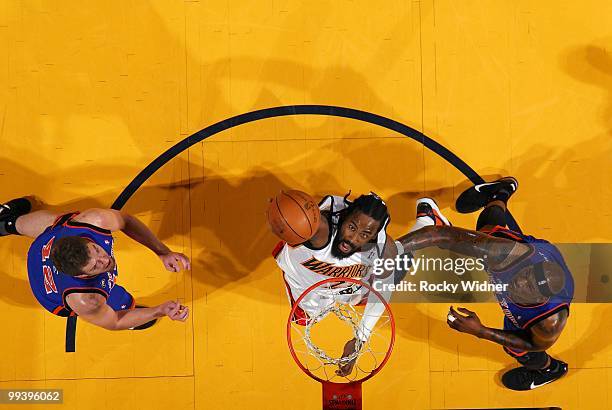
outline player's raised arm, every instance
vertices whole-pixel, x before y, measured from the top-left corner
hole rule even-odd
[[[367,301],[357,333],[360,340],[354,339],[348,341],[345,345],[343,353],[343,357],[347,357],[355,352],[358,344],[360,345],[368,341],[371,335],[380,318],[386,309],[385,304],[380,301],[379,297],[369,291]],[[372,275],[370,285],[378,289],[379,294],[389,303],[392,293],[389,289],[388,285],[393,284],[394,280],[395,269],[383,269],[383,273],[379,275]],[[387,235],[386,241],[382,258],[393,260],[398,254],[398,250],[395,242],[391,237]],[[335,373],[341,376],[345,376],[351,373],[356,361],[356,359],[341,366]],[[377,282],[376,286],[373,285]]]
[[[155,319],[166,316],[173,320],[185,321],[189,313],[189,309],[174,301],[170,301],[155,307],[115,311],[106,304],[106,300],[102,295],[94,293],[76,293],[66,296],[66,302],[75,313],[85,320],[93,324],[109,330],[124,330],[136,327]]]
[[[398,239],[406,252],[412,252],[421,249],[434,246],[468,256],[482,258],[486,258],[490,268],[494,269],[508,265],[531,250],[528,245],[507,239],[494,237],[480,232],[451,226],[428,226],[403,236]]]
[[[127,213],[118,210],[93,208],[85,211],[76,217],[75,221],[87,223],[105,229],[112,231],[120,230],[130,237],[148,248],[159,256],[167,270],[177,272],[181,270],[181,264],[186,269],[190,269],[190,261],[184,254],[172,251],[156,237],[152,231],[137,218]]]
[[[359,329],[359,336],[362,341],[368,340],[374,328],[380,317],[386,308],[383,303],[380,303],[379,298],[370,293],[368,296],[368,302],[364,310],[363,319],[360,324]],[[387,285],[394,283],[395,269],[385,269],[383,263],[383,273],[379,275],[372,275],[370,284],[376,289],[387,302],[391,300],[392,293]],[[394,260],[398,254],[398,250],[395,241],[388,235],[382,257],[383,260]]]

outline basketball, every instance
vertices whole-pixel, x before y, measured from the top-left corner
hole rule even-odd
[[[301,191],[295,190],[290,190],[286,191],[282,191],[274,198],[270,202],[267,212],[268,223],[272,232],[277,236],[289,244],[294,245],[302,243],[310,239],[316,232],[319,226],[320,220],[320,214],[318,206],[311,196]]]

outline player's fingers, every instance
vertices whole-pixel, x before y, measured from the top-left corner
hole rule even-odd
[[[184,313],[179,311],[172,317],[172,320],[179,321],[184,321],[186,318],[187,317],[182,315],[184,315]]]
[[[180,308],[180,304],[179,304],[175,302],[175,304],[170,310],[168,314],[169,317],[173,318],[179,312]]]
[[[470,316],[461,309],[465,309],[460,307],[456,309],[458,310],[453,310],[453,315],[458,319],[464,318]],[[460,312],[462,313],[459,313]],[[466,315],[468,316],[465,316]]]
[[[464,323],[465,317],[460,314],[456,312],[455,313],[453,316],[454,320],[450,320],[450,318],[448,321],[452,322],[454,326],[454,328],[458,328],[460,326]]]
[[[174,254],[172,260],[172,267],[174,272],[179,272],[181,268],[181,263],[182,261],[179,255],[178,254]]]
[[[179,317],[178,315],[179,320],[184,321],[186,320],[189,314],[189,308],[185,306],[181,306],[181,310],[179,310]]]
[[[182,254],[181,253],[182,258],[182,262],[184,267],[186,270],[190,270],[191,268],[190,262],[188,257]]]
[[[168,312],[170,311],[177,306],[178,303],[175,301],[170,301],[166,302],[166,308]]]
[[[190,266],[189,260],[186,255],[185,255],[181,253],[177,253],[176,256],[177,266],[181,266],[177,263],[180,262],[181,265],[182,263],[183,268],[187,270],[189,270]]]
[[[468,316],[472,316],[475,315],[475,312],[468,310],[467,308],[459,307],[458,310],[459,311],[468,315]]]

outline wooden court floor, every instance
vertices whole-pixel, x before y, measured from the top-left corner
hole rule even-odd
[[[483,177],[514,175],[522,185],[509,206],[524,232],[559,243],[612,243],[612,35],[612,4],[604,1],[503,1],[493,2],[436,0],[375,2],[273,0],[251,1],[92,1],[8,0],[0,2],[0,200],[33,193],[53,209],[72,210],[109,206],[136,175],[165,150],[203,128],[233,116],[268,107],[302,104],[338,105],[385,116],[420,131],[449,149]],[[284,328],[289,310],[282,279],[270,253],[276,241],[265,225],[266,200],[284,187],[300,189],[315,195],[376,192],[388,201],[392,217],[389,231],[394,237],[405,233],[414,220],[414,200],[424,194],[435,197],[455,226],[473,227],[475,215],[459,215],[450,207],[468,179],[454,166],[415,140],[367,122],[320,115],[296,115],[258,120],[219,133],[182,151],[157,171],[128,201],[123,209],[141,218],[169,246],[190,256],[194,269],[179,274],[166,272],[153,254],[121,234],[117,235],[116,251],[121,283],[146,305],[177,298],[191,307],[192,315],[185,324],[164,320],[146,332],[110,332],[79,322],[76,353],[64,353],[64,320],[42,311],[29,291],[25,263],[29,240],[20,237],[0,238],[1,388],[63,388],[65,404],[35,409],[320,409],[320,386],[298,371],[287,350]],[[568,326],[551,353],[570,363],[566,378],[530,393],[506,391],[499,383],[500,373],[515,364],[497,345],[452,332],[445,324],[446,304],[394,304],[398,338],[388,367],[364,386],[365,409],[419,409],[559,406],[565,409],[612,409],[612,304],[573,304]],[[501,312],[496,304],[470,305],[488,326],[502,326]]]

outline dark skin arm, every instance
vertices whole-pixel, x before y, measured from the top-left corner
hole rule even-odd
[[[459,307],[456,311],[451,306],[448,314],[454,316],[455,320],[451,320],[447,318],[447,324],[452,328],[460,332],[471,334],[479,338],[482,338],[512,349],[537,352],[538,351],[544,351],[551,347],[557,340],[566,324],[568,313],[565,309],[547,318],[542,320],[530,328],[527,337],[508,331],[485,327],[480,321],[476,313],[464,308]]]
[[[328,219],[329,215],[329,211],[322,211],[319,227],[317,231],[310,240],[305,243],[308,244],[318,249],[328,243],[329,238],[330,228]],[[343,351],[343,357],[346,357],[355,352],[356,344],[357,340],[354,338],[346,342]],[[341,366],[336,370],[336,374],[342,376],[350,374],[356,361],[351,361]]]
[[[531,249],[528,245],[503,238],[499,238],[475,231],[449,226],[428,226],[403,236],[398,239],[404,248],[405,252],[412,252],[425,248],[435,246],[443,249],[447,249],[462,255],[486,259],[488,267],[496,270],[505,267],[528,253]]]

